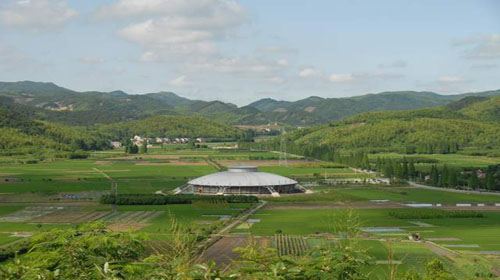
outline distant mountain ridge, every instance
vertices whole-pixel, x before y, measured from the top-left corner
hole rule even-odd
[[[422,92],[408,91],[388,92],[341,98],[325,98],[313,96],[296,101],[280,101],[269,98],[258,100],[242,107],[220,101],[206,101],[189,99],[168,91],[138,95],[128,94],[122,91],[103,92],[95,91],[79,92],[64,88],[52,83],[24,81],[20,82],[0,82],[0,95],[10,99],[15,103],[31,107],[41,119],[75,125],[87,125],[99,123],[110,123],[141,119],[158,115],[181,115],[206,117],[212,120],[230,124],[263,124],[276,122],[296,126],[306,126],[325,123],[335,120],[339,120],[359,113],[388,110],[406,110],[441,106],[468,96],[478,97],[500,95],[500,90],[452,95],[442,95],[432,92]]]
[[[292,153],[295,149],[303,151],[321,151],[325,149],[344,150],[360,150],[372,152],[392,152],[413,154],[454,153],[458,150],[480,150],[485,154],[496,154],[500,145],[500,96],[481,97],[473,96],[466,97],[445,106],[412,110],[368,112],[349,117],[343,120],[292,131],[284,136],[290,142],[287,146]],[[275,146],[280,146],[280,139],[275,139]]]

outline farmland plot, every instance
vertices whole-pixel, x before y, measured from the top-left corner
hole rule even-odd
[[[97,220],[109,214],[109,211],[84,211],[77,209],[64,209],[56,211],[35,218],[31,220],[31,222],[44,223],[70,223],[75,224],[89,222]]]
[[[226,268],[234,260],[238,259],[239,255],[233,249],[240,247],[244,247],[252,243],[252,242],[256,245],[264,248],[269,246],[270,238],[264,237],[252,237],[252,238],[245,236],[224,236],[205,251],[203,253],[201,257],[202,260],[207,262],[210,261],[214,261],[218,267],[222,268]]]
[[[0,222],[23,222],[30,221],[38,217],[44,216],[59,210],[63,209],[62,207],[58,207],[52,206],[48,207],[42,206],[33,206],[31,207],[27,207],[21,210],[11,213],[0,218]]]
[[[114,212],[102,218],[103,221],[111,223],[108,226],[111,230],[118,231],[137,230],[143,228],[148,225],[151,220],[163,214],[163,211],[127,211],[123,212]]]
[[[102,218],[103,221],[114,223],[147,223],[152,219],[157,217],[164,213],[162,211],[126,211],[122,212],[114,212]]]
[[[300,236],[285,235],[281,234],[276,234],[274,237],[274,242],[280,256],[288,255],[299,256],[303,255],[308,249],[308,245],[304,238]]]

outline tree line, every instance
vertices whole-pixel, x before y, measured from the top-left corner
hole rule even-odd
[[[195,202],[224,203],[257,203],[259,199],[255,196],[238,195],[220,196],[206,196],[185,194],[175,195],[140,194],[106,194],[108,195],[101,195],[100,202],[104,204],[131,205],[156,205],[179,204],[191,204]]]

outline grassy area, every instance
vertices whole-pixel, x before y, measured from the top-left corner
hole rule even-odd
[[[358,185],[354,186],[327,186],[322,185],[311,187],[313,194],[303,194],[283,195],[280,197],[267,197],[266,200],[275,204],[285,204],[289,203],[296,204],[324,204],[348,202],[355,202],[375,200],[388,200],[393,202],[406,203],[440,203],[444,205],[454,205],[457,203],[500,203],[500,196],[496,195],[456,193],[437,190],[422,189],[404,186],[372,186],[374,185],[362,186]]]
[[[361,173],[357,173],[351,169],[343,167],[335,168],[328,168],[322,167],[318,163],[318,167],[312,166],[302,166],[298,165],[286,166],[263,166],[259,168],[261,171],[275,173],[283,176],[296,177],[311,177],[315,176],[321,179],[328,178],[364,178],[373,177],[369,174]]]
[[[325,176],[329,178],[365,178],[370,176],[333,163],[296,161],[288,166],[273,165],[279,154],[268,152],[253,152],[233,150],[193,149],[178,146],[162,148],[153,148],[148,155],[125,155],[120,151],[95,152],[89,160],[60,160],[28,164],[0,163],[0,218],[28,207],[59,205],[54,197],[63,193],[97,193],[96,198],[104,191],[110,191],[111,180],[117,181],[118,193],[152,193],[159,190],[168,191],[185,184],[189,179],[218,171],[206,159],[234,161],[243,164],[259,164],[259,170],[296,178],[303,182],[310,182],[314,185]],[[356,204],[370,203],[369,200],[388,200],[393,203],[439,203],[443,204],[468,203],[500,203],[500,196],[454,193],[401,186],[335,186],[319,185],[311,188],[316,192],[312,194],[284,195],[280,197],[265,197],[271,208],[261,210],[251,216],[258,222],[245,224],[232,232],[258,235],[271,236],[278,231],[288,235],[309,236],[319,233],[333,233],[341,210],[329,209],[328,205]],[[395,259],[403,262],[397,269],[401,271],[413,270],[422,271],[425,263],[437,255],[421,244],[404,242],[410,232],[419,232],[422,236],[452,250],[472,252],[487,251],[500,251],[500,212],[482,212],[483,218],[452,218],[445,216],[438,218],[404,219],[397,215],[390,215],[389,211],[400,211],[396,209],[354,209],[360,218],[361,227],[368,228],[360,245],[367,249],[369,255],[376,261],[386,260],[389,246],[394,252]],[[232,217],[251,206],[250,204],[218,204],[196,203],[189,205],[151,205],[117,206],[117,215],[130,217],[139,212],[153,213],[149,219],[134,229],[148,234],[152,240],[168,240],[172,218],[197,233],[221,224],[221,219]],[[20,239],[23,233],[35,233],[57,227],[70,227],[80,223],[66,219],[66,223],[10,222],[0,222],[0,245]],[[464,166],[471,164],[485,166],[499,159],[458,155],[417,155],[434,159],[442,163]],[[111,205],[101,205],[95,201],[69,200],[64,211],[99,212],[111,213]],[[383,263],[374,263],[370,267],[374,279],[387,276],[388,265]],[[2,203],[3,199],[14,196],[21,198],[38,197],[33,203]],[[461,275],[457,266],[459,260],[446,260],[446,265]],[[307,242],[311,245],[322,243],[325,239],[309,237]],[[101,218],[109,224],[120,224],[120,220],[108,220]],[[465,267],[471,262],[465,261],[459,265]],[[403,155],[385,154],[391,158]],[[388,238],[394,241],[387,243]],[[131,224],[140,222],[126,222]]]
[[[484,218],[447,218],[416,220],[399,219],[392,216],[388,212],[398,210],[380,209],[358,209],[354,212],[359,215],[361,227],[365,229],[370,235],[378,237],[393,237],[399,239],[405,239],[410,232],[419,232],[426,239],[435,239],[437,243],[447,246],[455,250],[494,251],[500,250],[500,212],[483,212]],[[271,209],[258,211],[252,218],[260,219],[260,222],[254,224],[249,230],[254,235],[274,235],[278,230],[285,234],[300,235],[306,235],[320,233],[335,233],[336,220],[343,210],[329,209]]]
[[[110,189],[110,177],[117,182],[119,192],[130,193],[149,193],[159,190],[169,190],[182,185],[190,178],[200,176],[217,171],[211,165],[167,164],[158,164],[138,163],[133,160],[119,161],[69,160],[58,161],[24,165],[1,165],[0,182],[0,193],[12,193],[35,192],[46,193],[67,192],[102,191]]]
[[[425,189],[405,187],[378,187],[371,186],[367,187],[358,187],[340,188],[332,190],[340,195],[360,200],[388,200],[397,202],[414,203],[438,203],[445,204],[468,203],[500,203],[500,196],[483,194],[473,194],[459,193]]]
[[[495,164],[500,164],[500,157],[474,156],[470,155],[458,154],[427,154],[409,155],[393,153],[379,153],[377,154],[370,154],[369,158],[373,160],[378,157],[383,158],[401,158],[405,157],[408,159],[412,159],[412,158],[416,160],[421,159],[427,159],[436,160],[440,164],[446,164],[450,166],[465,167],[484,167]]]

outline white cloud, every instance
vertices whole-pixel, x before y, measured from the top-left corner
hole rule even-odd
[[[277,62],[278,65],[284,66],[288,66],[289,64],[287,60],[285,59],[279,59]]]
[[[25,0],[23,1],[9,1],[5,7],[0,6],[0,22],[6,26],[24,28],[34,30],[43,30],[57,28],[63,26],[68,21],[78,15],[77,12],[68,6],[67,2],[64,0]]]
[[[329,76],[329,80],[333,82],[349,82],[354,80],[354,76],[351,74],[332,74]]]
[[[192,68],[223,73],[243,76],[255,78],[264,78],[268,79],[275,76],[287,67],[276,61],[259,59],[251,57],[221,57],[208,60],[202,63],[193,63],[190,67]]]
[[[247,21],[246,11],[235,0],[118,0],[112,4],[101,7],[96,13],[100,18],[117,17],[131,17],[137,21],[128,25],[119,30],[118,34],[125,39],[143,46],[148,54],[148,59],[153,58],[152,53],[157,60],[166,60],[183,54],[189,57],[193,55],[199,56],[214,55],[217,51],[216,42],[230,37],[233,31]]]
[[[309,68],[304,68],[301,70],[300,70],[298,75],[303,78],[317,77],[321,76],[321,72],[313,68],[307,67]]]
[[[188,81],[186,76],[184,75],[182,75],[170,81],[169,82],[170,85],[180,87],[186,86],[190,84]]]
[[[459,40],[455,40],[453,43],[454,46],[464,48],[464,57],[470,59],[500,59],[500,34],[489,34],[491,35],[486,35],[470,36]]]

